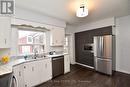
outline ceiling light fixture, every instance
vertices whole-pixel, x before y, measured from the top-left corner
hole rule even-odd
[[[79,17],[86,17],[88,14],[88,9],[86,5],[85,0],[84,0],[82,4],[79,5],[79,7],[76,12],[76,16]]]

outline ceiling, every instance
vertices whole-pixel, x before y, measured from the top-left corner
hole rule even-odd
[[[130,0],[85,0],[89,3],[87,3],[89,10],[89,15],[87,17],[83,18],[79,18],[75,16],[75,11],[79,2],[79,1],[83,1],[81,0],[15,0],[16,2],[16,6],[31,10],[32,11],[45,15],[53,17],[59,19],[63,20],[70,24],[74,24],[85,23],[99,20],[111,17],[119,17],[123,16],[128,15],[130,14]]]

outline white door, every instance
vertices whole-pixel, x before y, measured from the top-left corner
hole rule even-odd
[[[70,72],[70,62],[69,55],[64,55],[64,73],[66,73]]]
[[[67,37],[69,38],[68,43],[69,44],[68,47],[68,53],[70,58],[70,62],[71,64],[75,64],[75,60],[74,49],[75,51],[74,46],[74,35],[72,34],[71,36],[71,34]]]

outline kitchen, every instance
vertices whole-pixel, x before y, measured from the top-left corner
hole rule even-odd
[[[1,49],[4,49],[6,53],[7,51],[9,56],[9,54],[11,54],[10,62],[6,64],[6,58],[8,62],[9,59],[7,57],[5,58],[5,62],[3,57],[3,64],[5,63],[5,65],[2,65],[1,66],[1,75],[2,75],[14,72],[13,73],[13,77],[14,87],[29,87],[34,86],[49,80],[59,75],[70,72],[70,67],[69,54],[62,51],[64,51],[65,40],[64,42],[65,35],[65,31],[64,28],[50,26],[52,30],[48,30],[40,24],[34,22],[30,22],[18,19],[11,19],[8,17],[1,17],[1,24],[5,25],[4,23],[6,22],[6,26],[4,26],[3,30],[7,29],[6,34],[10,34],[4,38],[6,39],[6,43],[2,46],[1,44]],[[54,50],[56,46],[56,49],[58,46],[58,50],[53,52],[54,51],[49,52],[50,50],[48,49]],[[10,49],[11,46],[10,44],[17,44],[15,46]],[[16,22],[20,24],[16,24],[12,22],[9,22],[12,20]],[[60,38],[57,34],[57,33],[61,33]],[[11,37],[11,31],[12,31],[12,38],[9,37]],[[13,42],[11,43],[11,39],[14,39],[13,40]],[[47,36],[48,33],[49,38],[46,38]],[[17,52],[18,50],[18,55],[14,52]],[[43,77],[45,78],[40,79],[38,78]],[[16,48],[17,45],[20,48]],[[10,29],[11,27],[13,29],[11,30]],[[46,47],[50,47],[51,48],[46,48]],[[10,50],[11,50],[12,53],[10,53]],[[46,42],[49,41],[49,43]],[[15,53],[15,55],[12,54]],[[8,21],[8,26],[7,24]],[[44,50],[47,49],[46,51]],[[25,81],[26,83],[23,82]],[[18,38],[17,36],[18,34]],[[59,65],[59,69],[58,67]],[[53,75],[52,73],[53,71]]]
[[[129,87],[130,70],[129,65],[129,40],[129,24],[130,20],[129,5],[129,1],[114,1],[110,0],[110,2],[99,0],[101,7],[104,7],[102,10],[99,5],[100,4],[94,3],[97,9],[85,9],[82,14],[78,13],[79,10],[77,10],[77,14],[74,10],[74,14],[70,12],[71,8],[69,5],[74,6],[75,1],[71,2],[66,1],[68,0],[44,1],[34,1],[30,0],[26,2],[26,1],[15,0],[15,14],[1,14],[0,17],[0,87],[63,87],[87,87],[102,87],[106,86],[113,87]],[[60,9],[56,2],[60,2],[61,5],[58,5],[62,8],[67,5],[70,10]],[[107,12],[104,9],[109,7],[107,4],[108,3],[112,5]],[[83,3],[80,7],[84,9]],[[122,8],[120,12],[116,9]],[[119,5],[119,7],[114,7],[115,5]],[[85,16],[83,18],[78,16]],[[92,18],[90,17],[92,13]],[[104,81],[104,84],[101,82]],[[92,0],[91,3],[94,1]],[[99,13],[98,11],[99,7]]]

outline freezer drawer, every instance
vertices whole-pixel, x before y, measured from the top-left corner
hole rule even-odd
[[[109,59],[107,59],[95,58],[95,67],[96,71],[97,71],[110,75],[112,75],[112,61]]]

